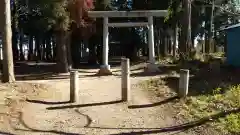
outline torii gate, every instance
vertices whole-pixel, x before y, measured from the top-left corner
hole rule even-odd
[[[104,18],[103,29],[103,64],[100,68],[100,73],[107,74],[111,74],[110,66],[108,62],[109,41],[109,32],[108,27],[144,27],[142,26],[148,27],[148,36],[149,56],[149,63],[147,66],[148,71],[152,72],[156,72],[160,70],[159,69],[158,67],[155,63],[155,59],[154,40],[154,34],[153,17],[163,17],[167,16],[167,10],[144,10],[140,11],[88,11],[88,16],[94,18]],[[108,18],[110,17],[114,18],[119,17],[135,17],[139,18],[140,17],[144,17],[148,18],[148,22],[134,22],[114,23],[109,23]]]

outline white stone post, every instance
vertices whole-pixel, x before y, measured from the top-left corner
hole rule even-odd
[[[149,52],[149,61],[151,64],[155,64],[155,57],[154,42],[154,33],[153,20],[153,16],[149,16],[148,19],[149,26],[147,27],[149,27],[148,30],[148,38]]]
[[[181,99],[182,98],[186,97],[188,93],[189,81],[189,70],[185,69],[181,69],[180,72],[179,86],[178,95]]]
[[[74,103],[72,102],[78,102],[79,95],[78,97],[79,89],[79,84],[78,71],[71,71],[70,74],[70,102]]]
[[[122,74],[121,80],[122,94],[122,101],[126,101],[125,102],[130,100],[130,63],[128,58],[122,58],[121,60],[122,72],[121,70]]]

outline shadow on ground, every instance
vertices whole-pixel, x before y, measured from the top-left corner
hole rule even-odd
[[[55,110],[64,109],[79,108],[85,107],[96,106],[108,105],[113,104],[121,103],[124,101],[120,100],[118,100],[116,101],[104,102],[96,103],[82,104],[78,105],[80,104],[76,105],[66,105],[62,106],[48,107],[47,110]]]
[[[38,133],[49,133],[63,135],[63,134],[66,135],[81,135],[83,134],[73,133],[60,131],[54,130],[45,130],[35,129],[30,127],[24,122],[23,118],[23,114],[21,112],[19,115],[19,120],[21,125],[22,125],[27,129],[23,129],[17,128],[12,125],[11,125],[14,130],[19,131],[25,132]]]
[[[163,65],[159,66],[160,71],[158,72],[151,72],[153,73],[149,72],[142,72],[132,73],[131,76],[134,77],[142,77],[153,76],[157,76],[167,74],[172,74],[176,72],[176,73],[179,72],[179,67],[177,65],[173,65],[167,64],[165,65]]]
[[[81,115],[85,117],[87,122],[84,126],[85,127],[89,127],[91,125],[92,121],[91,117],[82,113],[77,109],[74,111]]]
[[[69,75],[59,74],[56,71],[56,63],[48,63],[42,62],[38,63],[34,62],[16,62],[15,65],[14,71],[15,71],[16,80],[46,80],[65,79],[69,79]],[[99,69],[100,65],[90,65],[86,63],[80,63],[77,68],[80,73],[89,73],[88,75],[80,76],[81,77],[99,77],[101,76],[97,75],[97,71],[88,71],[85,69]],[[110,64],[112,68],[118,67],[121,65],[120,61],[110,61],[109,64]],[[122,70],[115,70],[117,71],[113,71],[113,75],[115,75],[115,73],[120,71]],[[136,62],[131,65],[136,65],[140,63],[141,62]],[[132,71],[139,70],[142,68],[135,68],[137,69],[133,69]]]
[[[135,109],[146,108],[159,106],[164,104],[177,100],[175,99],[180,99],[176,96],[172,97],[171,97],[159,102],[150,104],[138,105],[133,105],[127,107],[130,109]]]
[[[148,134],[167,133],[181,131],[185,131],[191,129],[205,124],[209,122],[211,122],[215,120],[230,114],[240,113],[240,108],[237,108],[237,109],[226,111],[218,113],[217,114],[202,118],[198,120],[182,124],[174,126],[159,128],[121,128],[101,127],[91,127],[92,119],[87,115],[83,114],[78,110],[74,110],[81,115],[85,116],[87,120],[87,122],[85,126],[83,128],[95,129],[106,130],[130,130],[130,132],[123,132],[111,135],[123,135],[142,134]],[[24,126],[26,128],[24,129],[17,128],[12,125],[11,125],[13,129],[14,129],[17,131],[27,132],[38,133],[49,133],[60,134],[75,135],[79,135],[81,134],[73,133],[69,133],[61,131],[53,130],[45,130],[35,129],[30,127],[24,122],[22,113],[20,113],[18,117],[19,117],[20,124]],[[95,104],[83,105],[86,106],[101,105],[112,104],[112,103],[108,102],[110,103],[97,103]],[[112,102],[115,104],[116,102],[117,101]],[[68,108],[73,108],[71,107],[65,107]],[[140,131],[135,131],[137,130],[142,130]],[[61,109],[65,109],[63,108],[58,108]]]
[[[70,79],[70,75],[69,74],[65,74],[49,73],[43,73],[41,74],[35,74],[21,75],[17,75],[15,76],[16,80],[22,81],[33,80],[57,80],[66,79]],[[88,75],[79,75],[79,78],[92,77],[103,77],[104,75],[99,75],[96,73],[92,73]],[[113,74],[111,75],[105,75],[107,76],[120,76],[117,74]]]
[[[3,135],[17,135],[15,134],[9,133],[0,131],[0,134]]]
[[[237,109],[225,112],[221,112],[217,114],[207,117],[202,118],[196,121],[191,122],[175,126],[160,128],[127,128],[110,128],[94,127],[90,127],[90,128],[107,129],[120,129],[139,130],[145,130],[147,131],[143,131],[125,132],[114,134],[110,134],[113,135],[124,135],[141,134],[152,134],[163,133],[179,131],[183,131],[200,126],[207,123],[208,122],[210,122],[219,118],[224,117],[227,115],[231,114],[238,113],[240,112],[240,108]]]
[[[16,80],[45,80],[68,79],[70,78],[69,74],[60,74],[56,72],[55,73],[56,65],[55,63],[43,63],[27,62],[23,62],[21,63],[17,63],[15,66],[15,74]],[[97,72],[82,70],[81,69],[97,69],[100,67],[98,66],[91,66],[85,65],[87,66],[82,65],[82,68],[77,70],[82,73],[90,73],[86,75],[79,76],[80,78],[89,77],[101,77],[95,73],[97,73]],[[113,75],[115,75],[114,73]]]
[[[48,107],[47,110],[55,110],[66,109],[77,108],[88,107],[95,106],[110,105],[112,104],[125,103],[121,100],[111,101],[107,102],[93,103],[85,104],[81,104],[77,105],[71,104],[73,102],[69,101],[53,102],[38,100],[33,100],[27,99],[26,101],[30,103],[40,104],[49,105],[56,105],[67,104],[69,105],[56,106],[52,107]],[[161,105],[176,101],[178,99],[180,99],[176,96],[171,97],[167,98],[162,101],[150,104],[136,105],[132,105],[128,106],[129,109],[133,109],[148,108],[152,107],[161,106]]]
[[[65,104],[67,104],[71,103],[71,101],[67,101],[53,102],[48,101],[36,100],[26,99],[27,102],[32,103],[38,104],[51,105]]]

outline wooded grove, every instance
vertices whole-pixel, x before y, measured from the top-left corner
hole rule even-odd
[[[101,64],[102,58],[102,19],[89,18],[87,12],[93,10],[99,11],[102,10],[168,10],[168,16],[164,18],[154,18],[154,30],[156,54],[158,58],[170,56],[184,59],[190,56],[195,49],[194,44],[202,47],[201,53],[212,53],[217,51],[217,47],[226,45],[225,34],[220,28],[238,23],[239,19],[239,0],[94,0],[2,0],[0,4],[1,14],[1,35],[3,47],[3,82],[10,82],[15,81],[14,76],[13,63],[21,61],[36,61],[57,62],[56,71],[63,73],[68,72],[69,66],[78,67],[81,61],[87,61],[90,65]],[[137,60],[141,56],[147,56],[148,52],[147,40],[147,29],[139,27],[137,28],[110,28],[110,44],[109,57],[118,56],[125,56],[129,58],[133,61]],[[119,21],[146,21],[145,18],[111,18],[110,22]],[[11,23],[5,20],[11,16]],[[9,5],[11,10],[7,9]]]

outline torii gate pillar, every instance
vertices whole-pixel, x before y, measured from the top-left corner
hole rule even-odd
[[[104,17],[103,26],[103,65],[101,65],[99,72],[99,74],[107,75],[111,75],[112,73],[110,69],[110,66],[108,62],[109,46],[109,37],[108,22],[108,17]]]
[[[158,67],[157,63],[156,65],[155,57],[155,53],[154,38],[154,31],[153,20],[153,16],[149,16],[148,19],[148,39],[149,55],[149,63],[146,68],[145,68],[147,72],[158,72],[161,70]]]

